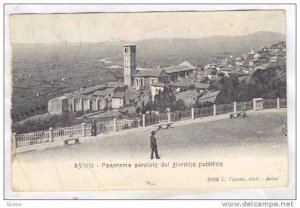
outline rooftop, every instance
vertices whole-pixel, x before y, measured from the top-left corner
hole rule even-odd
[[[198,99],[198,101],[199,103],[210,102],[214,103],[216,99],[216,98],[218,95],[220,91],[215,91],[213,92],[209,92],[204,95]]]
[[[181,72],[193,70],[194,70],[198,68],[196,67],[187,61],[183,61],[182,63],[176,66],[172,66],[164,68],[163,68],[166,72],[167,73],[172,73]]]
[[[195,88],[202,89],[209,89],[210,84],[208,83],[201,83],[197,82],[196,84],[195,82]]]
[[[137,45],[130,43],[125,44],[123,45],[124,47],[131,46],[135,46]]]
[[[166,85],[163,83],[158,83],[160,82],[151,84],[153,86],[160,87],[164,87]]]
[[[63,96],[52,98],[54,99],[50,99],[50,101],[59,100],[63,100],[69,98],[67,96],[63,95]]]
[[[246,73],[242,68],[238,68],[234,70],[229,72],[229,74],[245,75],[248,75],[247,71]]]
[[[159,77],[161,73],[164,70],[162,69],[145,69],[138,71],[135,75],[135,77]]]
[[[120,86],[120,87],[127,86],[122,82],[107,82],[105,85],[106,88],[114,88]]]
[[[75,99],[89,99],[89,96],[87,95],[83,95],[82,94],[74,96],[77,98]]]
[[[125,95],[125,93],[123,92],[117,92],[111,97],[116,98],[123,98]]]
[[[220,70],[223,71],[231,71],[237,69],[235,68],[239,68],[237,66],[229,65],[226,66]]]
[[[95,96],[99,96],[100,98],[100,96],[104,97],[110,94],[112,94],[110,95],[114,94],[114,90],[112,89],[107,89],[105,90],[100,91],[96,91],[91,95]]]
[[[98,85],[82,89],[83,90],[79,90],[69,93],[67,93],[66,96],[70,98],[72,97],[79,96],[79,95],[91,93],[97,90],[104,90],[105,88],[105,84],[100,84],[102,85]]]

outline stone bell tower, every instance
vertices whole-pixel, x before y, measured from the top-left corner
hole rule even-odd
[[[124,84],[128,85],[128,87],[130,87],[134,85],[134,76],[136,72],[136,45],[125,45],[123,46],[124,64]]]

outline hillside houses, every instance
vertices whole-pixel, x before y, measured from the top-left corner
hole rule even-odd
[[[176,100],[183,100],[187,106],[192,106],[195,102],[202,103],[209,102],[214,103],[219,93],[220,92],[210,88],[210,83],[225,76],[227,77],[234,76],[238,78],[239,82],[247,82],[255,71],[259,69],[265,69],[270,65],[280,63],[286,59],[286,46],[285,41],[268,46],[262,47],[256,50],[252,47],[248,52],[236,57],[230,56],[215,63],[210,63],[200,68],[187,61],[184,61],[177,65],[165,67],[149,68],[136,67],[136,45],[125,45],[123,50],[124,60],[124,82],[110,82],[103,84],[81,89],[50,100],[48,103],[48,112],[51,114],[61,114],[65,112],[90,111],[105,111],[113,109],[120,109],[132,107],[138,107],[143,108],[147,103],[155,100],[156,95],[162,93],[166,88],[170,88],[175,95]]]
[[[229,59],[222,60],[219,64],[218,71],[222,73],[226,76],[234,75],[237,76],[246,76],[253,73],[258,69],[263,69],[267,68],[271,64],[275,64],[281,61],[285,61],[286,55],[286,45],[284,41],[279,43],[259,48],[260,49],[256,50],[252,47],[249,53],[241,55],[240,57],[233,58],[231,55]],[[203,67],[208,69],[208,74],[211,67]],[[205,66],[211,66],[210,64]],[[208,76],[209,78],[212,76]],[[212,64],[215,65],[217,64]]]

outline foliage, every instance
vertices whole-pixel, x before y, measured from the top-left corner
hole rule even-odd
[[[161,112],[166,112],[167,109],[170,109],[170,111],[177,111],[184,110],[188,108],[182,100],[176,100],[175,94],[172,89],[173,88],[167,87],[165,87],[163,91],[158,93],[155,97],[154,101],[151,101],[147,103],[142,111],[144,113],[147,111],[153,111],[153,110]]]
[[[214,103],[206,101],[207,102],[199,103],[195,103],[195,106],[193,107],[197,108],[201,108],[206,107],[213,106]]]
[[[231,103],[235,101],[248,101],[259,97],[267,99],[276,98],[286,98],[286,67],[283,63],[283,65],[271,65],[265,69],[259,69],[251,76],[249,81],[243,81],[239,83],[238,76],[220,77],[220,79],[215,81],[211,83],[210,89],[219,90],[220,92],[216,100],[217,104]]]
[[[17,133],[24,133],[37,131],[48,130],[50,127],[57,128],[69,126],[81,123],[81,121],[76,119],[76,117],[80,116],[84,113],[82,112],[74,112],[70,113],[65,113],[61,115],[50,115],[45,118],[40,118],[27,120],[20,122],[14,123],[12,126],[12,132]]]

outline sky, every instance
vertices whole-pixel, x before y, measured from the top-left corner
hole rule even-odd
[[[194,39],[216,35],[227,36],[248,35],[260,31],[266,31],[277,32],[285,34],[285,14],[283,10],[263,10],[259,11],[235,11],[213,12],[155,12],[133,13],[93,13],[71,14],[19,14],[10,16],[10,38],[12,43],[44,43],[87,42],[123,41],[132,42],[145,39],[158,38],[190,38]]]

